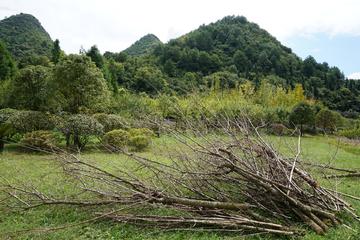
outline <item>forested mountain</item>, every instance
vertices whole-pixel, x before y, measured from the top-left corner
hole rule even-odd
[[[20,13],[20,14],[11,16],[0,21],[0,39],[5,43],[8,50],[13,60],[17,61],[21,58],[27,56],[47,56],[49,59],[51,55],[51,50],[53,43],[49,35],[46,30],[42,27],[41,23],[33,16],[29,14]]]
[[[279,86],[286,91],[290,91],[300,83],[308,100],[312,98],[330,109],[345,112],[350,115],[354,112],[360,112],[360,81],[346,79],[340,69],[325,62],[319,64],[311,55],[303,60],[267,32],[255,23],[250,22],[243,16],[227,16],[222,19],[207,25],[202,25],[197,29],[164,44],[154,34],[149,34],[143,37],[123,52],[115,53],[106,51],[102,57],[99,50],[95,45],[88,51],[83,50],[83,54],[89,56],[103,72],[110,89],[116,94],[119,87],[136,92],[144,92],[151,95],[156,96],[159,91],[168,94],[180,95],[186,92],[197,91],[208,92],[212,89],[219,89],[228,92],[242,84],[249,82],[254,88],[254,92],[261,90],[261,84],[268,84],[266,90],[276,92]],[[44,29],[36,18],[28,14],[19,14],[0,21],[0,38],[4,42],[13,60],[17,62],[19,69],[32,65],[48,66],[49,60],[52,56],[51,50],[54,45],[49,35]],[[9,60],[6,64],[12,69],[4,78],[11,76],[10,72],[16,73]]]
[[[124,52],[128,54],[129,56],[138,57],[150,52],[161,42],[155,35],[151,34],[148,34],[146,35],[137,41],[128,48],[123,51]]]
[[[198,86],[205,85],[209,86],[216,77],[220,78],[220,84],[222,88],[235,88],[236,81],[243,82],[249,78],[257,90],[263,77],[270,83],[276,86],[280,84],[287,89],[294,88],[295,84],[301,83],[308,98],[313,97],[322,101],[325,106],[342,111],[355,111],[360,112],[360,100],[359,96],[360,82],[346,79],[340,69],[334,66],[329,66],[328,62],[318,63],[311,55],[302,61],[291,49],[283,45],[267,32],[256,24],[248,21],[244,16],[227,16],[217,22],[201,26],[197,29],[166,44],[161,44],[156,47],[152,54],[157,57],[164,73],[172,79],[168,82],[183,87],[187,85],[193,86],[194,81],[183,84],[189,79],[190,73]]]

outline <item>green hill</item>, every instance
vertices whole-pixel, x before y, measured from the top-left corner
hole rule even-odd
[[[51,50],[53,43],[49,35],[38,20],[34,16],[27,14],[20,13],[20,14],[9,17],[0,21],[0,39],[5,43],[8,50],[13,60],[17,61],[21,58],[25,56],[29,56],[34,55],[51,57]]]
[[[125,52],[130,56],[137,57],[141,56],[152,51],[159,43],[162,43],[155,35],[151,34],[147,34],[139,40],[137,41],[124,51]]]
[[[248,22],[246,18],[242,16],[228,16],[216,22],[206,25],[202,25],[197,29],[187,34],[176,39],[171,40],[168,44],[160,45],[156,47],[154,54],[159,57],[162,65],[171,60],[181,72],[201,72],[204,76],[234,65],[240,76],[251,80],[255,79],[256,75],[260,76],[276,75],[280,77],[295,81],[302,75],[301,63],[301,59],[293,53],[291,49],[283,45],[274,37],[265,30],[260,28],[256,23]]]
[[[329,66],[328,62],[318,63],[311,55],[303,60],[293,53],[291,49],[283,45],[274,37],[265,30],[260,28],[256,23],[250,22],[243,16],[227,16],[217,22],[206,25],[202,25],[197,29],[176,39],[171,40],[166,44],[158,44],[152,53],[159,61],[160,69],[171,78],[166,80],[171,85],[186,89],[187,86],[208,86],[218,78],[220,79],[220,88],[225,89],[234,88],[237,82],[243,82],[247,79],[251,81],[257,90],[260,86],[261,81],[264,77],[267,82],[275,86],[281,85],[287,89],[294,88],[295,84],[301,83],[307,97],[321,100],[323,104],[331,109],[343,111],[353,111],[360,112],[360,81],[348,80],[337,66]]]

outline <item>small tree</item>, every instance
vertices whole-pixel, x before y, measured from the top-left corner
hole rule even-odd
[[[72,54],[65,57],[54,67],[52,79],[47,86],[48,94],[47,94],[50,104],[51,110],[60,112],[63,111],[73,114],[77,114],[85,111],[94,112],[106,110],[110,103],[110,93],[108,89],[107,84],[100,69],[96,67],[95,63],[88,57],[83,55],[76,55]]]
[[[103,129],[105,133],[117,129],[123,129],[127,130],[131,128],[130,127],[128,123],[122,118],[119,116],[110,114],[110,115],[102,113],[101,114],[97,114],[94,116],[95,120],[102,124],[104,129]]]
[[[20,70],[18,75],[12,80],[13,87],[13,91],[9,100],[10,106],[22,109],[38,111],[45,109],[46,105],[45,85],[51,75],[51,69],[47,67],[42,66],[29,66]]]
[[[11,116],[6,122],[6,124],[8,124],[13,128],[16,133],[26,133],[35,131],[40,130],[50,130],[54,128],[54,123],[50,120],[48,116],[43,113],[36,111],[21,111]]]
[[[342,125],[341,122],[341,116],[335,112],[330,110],[327,108],[322,108],[316,116],[315,121],[316,125],[321,127],[325,132],[327,128],[328,129],[332,132],[338,127]]]
[[[70,144],[72,138],[74,145],[80,149],[84,147],[88,142],[91,137],[95,137],[102,136],[104,132],[102,124],[96,121],[94,118],[84,114],[76,114],[67,116],[59,117],[54,117],[56,124],[57,129],[61,131],[66,138],[66,146],[69,151],[70,149]]]
[[[40,131],[29,132],[31,133],[26,133],[24,137],[20,140],[21,142],[31,146],[43,148],[52,144],[60,141],[60,139],[59,135],[54,134],[49,131],[39,130]]]
[[[311,105],[306,102],[300,102],[293,107],[290,113],[290,117],[289,122],[290,120],[290,126],[295,124],[299,124],[300,126],[300,133],[302,136],[303,132],[303,125],[306,124],[313,125],[314,121],[315,121],[315,117],[313,109],[312,110]]]

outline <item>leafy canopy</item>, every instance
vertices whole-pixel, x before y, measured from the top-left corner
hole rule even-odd
[[[77,114],[83,112],[90,112],[92,113],[105,111],[108,108],[110,100],[110,93],[105,79],[101,71],[88,56],[71,54],[65,57],[54,67],[52,79],[47,87],[50,104],[50,108],[54,111],[64,111],[73,114]]]

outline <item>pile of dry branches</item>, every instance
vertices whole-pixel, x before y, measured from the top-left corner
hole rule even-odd
[[[106,165],[107,159],[95,163],[78,154],[74,154],[53,150],[54,159],[64,172],[58,181],[61,192],[46,194],[30,180],[20,180],[16,182],[3,178],[1,189],[8,196],[0,201],[6,205],[9,211],[22,210],[48,204],[62,204],[95,205],[116,204],[120,209],[110,212],[98,213],[102,216],[110,217],[117,221],[152,226],[166,230],[182,229],[208,231],[248,231],[258,233],[269,233],[291,235],[303,233],[303,224],[310,226],[314,231],[320,234],[342,221],[335,214],[343,210],[358,219],[354,209],[333,190],[322,187],[307,170],[307,165],[302,165],[299,160],[301,156],[300,137],[296,140],[296,147],[291,154],[284,155],[269,142],[265,140],[259,132],[261,128],[253,126],[244,112],[241,119],[227,116],[215,116],[206,109],[198,121],[190,121],[183,114],[181,130],[165,120],[155,120],[147,119],[146,122],[155,126],[160,130],[163,137],[157,140],[157,145],[153,145],[153,155],[145,154],[136,155],[124,149],[117,149],[105,146],[117,159],[116,163]],[[97,197],[95,201],[93,195],[88,193],[94,193]]]

